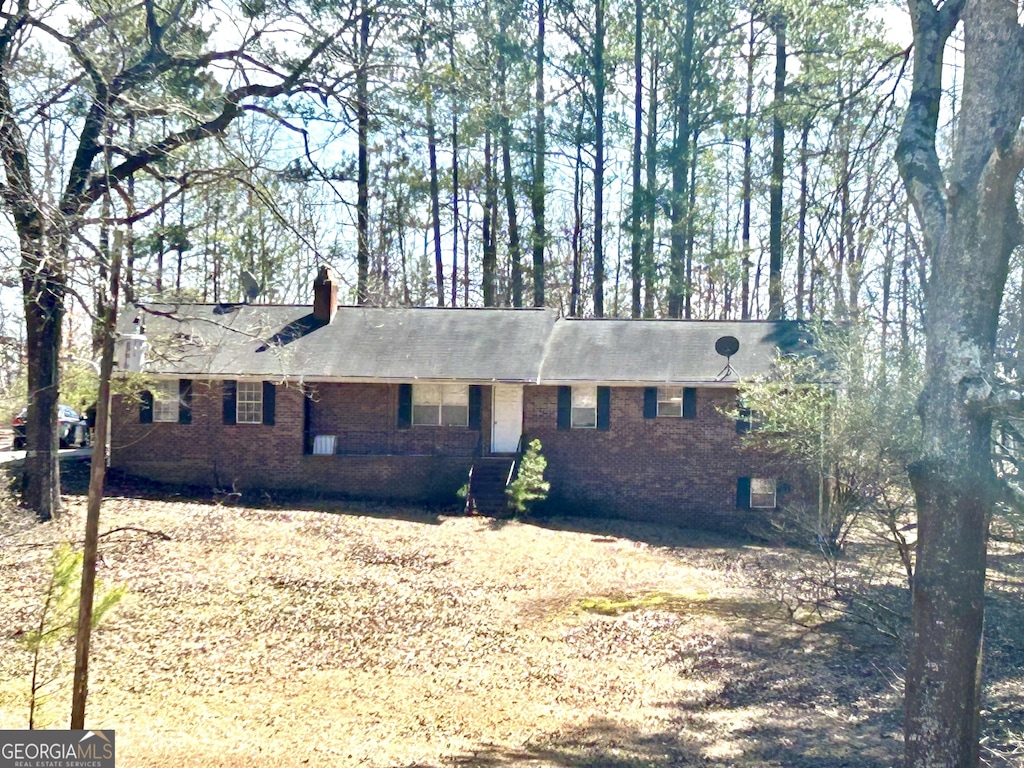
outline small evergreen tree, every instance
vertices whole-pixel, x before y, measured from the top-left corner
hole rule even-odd
[[[542,444],[539,439],[534,439],[529,442],[527,450],[521,459],[515,479],[510,483],[506,489],[509,505],[515,515],[527,515],[534,502],[546,499],[550,488],[550,483],[543,479],[547,464],[546,458],[541,453]]]
[[[46,722],[40,722],[41,706],[58,692],[67,667],[60,652],[48,657],[45,651],[68,641],[73,636],[79,609],[79,588],[83,558],[82,553],[73,550],[69,544],[63,543],[53,553],[50,560],[50,572],[38,620],[34,628],[22,634],[19,639],[33,657],[29,695],[29,729],[45,726]],[[93,627],[97,625],[106,613],[118,603],[125,593],[125,588],[117,586],[107,589],[98,584],[92,618]]]

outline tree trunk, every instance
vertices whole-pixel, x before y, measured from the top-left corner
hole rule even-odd
[[[122,240],[118,231],[115,235],[111,258],[109,294],[105,302],[102,320],[103,336],[95,430],[91,457],[79,606],[75,638],[75,665],[73,681],[70,729],[85,730],[85,714],[88,692],[89,665],[99,530],[99,520],[105,477],[111,382],[116,332],[121,264]]]
[[[675,98],[676,120],[672,158],[671,229],[669,267],[669,316],[677,319],[683,315],[686,289],[685,259],[687,222],[690,215],[687,192],[690,154],[690,108],[693,85],[692,73],[696,0],[686,0],[685,23],[682,46],[676,66],[676,87]]]
[[[482,282],[483,302],[485,307],[496,306],[496,238],[494,232],[495,223],[493,219],[493,210],[495,206],[496,196],[493,179],[493,164],[491,146],[491,133],[489,129],[485,132],[484,159],[485,197],[483,216],[483,241]]]
[[[806,260],[806,233],[807,215],[809,206],[808,195],[808,184],[809,164],[808,145],[811,123],[809,119],[804,122],[801,134],[799,159],[800,169],[800,180],[798,225],[797,265],[796,318],[800,320],[804,319]]]
[[[643,73],[643,0],[635,0],[634,7],[634,127],[632,167],[631,226],[631,317],[637,318],[641,317],[642,281],[643,277],[642,258],[642,241],[643,189],[641,184],[642,141],[643,119],[642,97]]]
[[[995,338],[1010,254],[1021,243],[1021,225],[1013,193],[1024,162],[1019,126],[1024,110],[1024,71],[1016,6],[993,0],[945,3],[936,9],[929,0],[909,0],[914,29],[913,86],[897,150],[900,172],[920,222],[931,263],[924,328],[927,342],[925,387],[918,404],[922,425],[922,456],[909,468],[918,510],[917,566],[913,586],[913,632],[905,680],[905,765],[909,768],[943,767],[973,768],[979,764],[979,704],[988,519],[996,497],[996,479],[991,462]],[[935,147],[944,45],[962,15],[965,71],[962,106],[949,171],[943,172]]]
[[[577,140],[574,170],[573,226],[571,242],[572,263],[569,313],[569,317],[577,317],[580,312],[582,267],[582,180],[581,176],[582,160],[582,147]],[[583,118],[582,112],[579,117],[577,136],[581,135]]]
[[[654,44],[652,53],[650,69],[651,73],[646,132],[646,188],[644,222],[644,247],[643,251],[644,293],[643,317],[654,318],[655,282],[654,243],[657,220],[657,172],[659,160],[658,145],[658,99],[660,59],[658,47]]]
[[[65,295],[66,233],[59,213],[56,222],[49,222],[37,203],[26,142],[12,104],[9,83],[3,72],[7,71],[15,26],[9,22],[0,33],[0,152],[6,177],[4,201],[18,235],[20,254],[20,272],[26,328],[26,365],[28,406],[26,430],[26,456],[22,478],[22,501],[44,521],[59,514],[61,508],[58,453],[57,414],[59,378],[59,363]]]
[[[508,113],[509,108],[506,97],[507,61],[503,42],[502,49],[499,53],[498,60],[500,113],[499,117],[500,123],[503,177],[503,188],[508,226],[510,276],[513,307],[521,308],[523,304],[523,286],[520,241],[516,208],[514,182],[511,158],[511,123]]]
[[[751,230],[752,168],[752,117],[754,82],[755,45],[756,43],[754,18],[752,13],[749,24],[745,102],[743,174],[741,197],[742,205],[742,236],[741,305],[741,319],[750,319],[750,285],[751,261],[750,236]]]
[[[604,58],[605,40],[605,0],[595,0],[595,21],[593,67],[595,95],[595,154],[594,177],[594,238],[593,243],[594,291],[594,317],[604,317],[604,290],[605,272],[603,242],[603,208],[605,148],[604,121],[606,78]]]
[[[357,304],[362,305],[368,302],[369,251],[369,125],[368,84],[370,13],[366,0],[361,0],[360,21],[358,46],[359,63],[356,75],[356,101],[358,148],[357,191]]]
[[[434,241],[434,253],[436,289],[436,302],[438,307],[445,306],[445,285],[441,233],[436,128],[434,118],[433,98],[431,85],[426,82],[426,55],[424,39],[426,35],[426,22],[423,23],[418,40],[415,42],[417,63],[425,85],[425,113],[428,147],[429,179],[429,188],[431,203],[432,228]]]
[[[685,274],[683,315],[685,319],[691,319],[693,314],[692,301],[694,291],[693,282],[693,258],[695,243],[695,226],[694,213],[696,209],[696,178],[698,161],[697,154],[697,148],[701,129],[697,129],[692,132],[690,145],[691,149],[689,165],[688,194],[685,247]]]
[[[21,235],[22,277],[26,326],[26,351],[28,398],[26,429],[26,456],[24,466],[22,501],[25,505],[36,512],[41,520],[48,520],[58,515],[61,510],[58,444],[59,440],[57,414],[59,379],[59,360],[64,312],[64,278],[60,265],[64,259],[45,252],[43,244]]]
[[[544,64],[545,60],[545,0],[538,0],[538,30],[536,46],[536,80],[534,142],[534,164],[531,197],[533,224],[532,251],[534,306],[542,308],[545,304],[545,274],[544,251],[546,243],[545,202],[545,182],[546,136]]]
[[[783,318],[782,272],[783,260],[782,228],[783,210],[784,143],[785,129],[783,118],[786,72],[786,20],[780,13],[773,21],[776,40],[776,59],[773,108],[773,141],[770,192],[769,243],[770,260],[769,269],[769,320],[779,320]]]

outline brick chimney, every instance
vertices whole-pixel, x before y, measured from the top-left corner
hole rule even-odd
[[[313,308],[313,314],[315,318],[329,324],[337,312],[337,301],[338,287],[332,276],[328,267],[322,265],[313,284],[314,297]]]

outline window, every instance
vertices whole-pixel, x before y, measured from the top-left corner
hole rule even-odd
[[[571,428],[597,428],[597,386],[573,386],[571,390]]]
[[[750,483],[750,508],[776,508],[776,481],[773,479],[761,478],[751,478]]]
[[[263,422],[263,382],[238,381],[236,392],[236,424],[259,424]]]
[[[738,409],[738,417],[736,423],[736,432],[739,434],[760,430],[764,424],[760,413],[745,406],[741,405]]]
[[[683,408],[683,387],[657,387],[657,417],[681,417]]]
[[[157,382],[153,390],[153,422],[179,422],[179,382],[175,380],[163,380]]]
[[[414,384],[412,400],[412,425],[435,426],[457,426],[466,427],[469,423],[469,385],[452,384],[438,385]]]

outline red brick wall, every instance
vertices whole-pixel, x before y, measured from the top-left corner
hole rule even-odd
[[[557,430],[557,387],[527,387],[524,406],[524,431],[529,439],[540,438],[548,465],[547,477],[552,485],[547,507],[587,515],[608,515],[667,522],[706,528],[745,528],[752,516],[762,515],[765,511],[737,509],[736,489],[738,477],[772,477],[795,485],[795,479],[782,477],[777,462],[741,446],[734,422],[720,411],[734,406],[735,392],[729,389],[697,389],[697,418],[644,418],[644,387],[612,387],[608,430],[584,429]]]
[[[455,502],[454,491],[465,481],[475,450],[490,447],[491,389],[482,388],[482,430],[419,426],[397,429],[398,384],[318,384],[313,393],[311,434],[335,434],[338,438],[338,455],[304,456],[304,395],[296,386],[277,387],[275,425],[223,425],[221,383],[195,382],[191,425],[166,423],[140,424],[138,406],[114,397],[111,466],[159,481],[241,490],[271,488],[409,501]],[[591,516],[620,516],[708,528],[740,528],[765,511],[736,509],[737,477],[771,477],[797,485],[774,461],[742,447],[733,422],[719,411],[733,405],[735,392],[725,389],[698,389],[696,419],[643,418],[644,388],[612,387],[609,430],[557,430],[557,387],[526,387],[524,393],[524,431],[527,438],[541,439],[552,489],[547,509]]]
[[[432,427],[416,425],[408,429],[398,429],[398,384],[318,384],[312,386],[312,434],[336,435],[338,454],[371,454],[471,456],[488,447],[490,438],[491,387],[482,387],[481,430],[473,430],[462,427]]]
[[[311,434],[336,434],[340,456],[304,456],[304,394],[297,386],[277,386],[274,426],[257,424],[223,425],[221,382],[195,382],[193,387],[192,424],[140,423],[138,404],[115,395],[113,407],[111,465],[128,473],[163,482],[190,484],[242,491],[261,488],[334,493],[362,497],[456,503],[455,492],[466,480],[474,452],[489,439],[490,411],[490,387],[482,392],[482,430],[416,426],[401,431],[397,427],[398,386],[379,384],[320,384],[313,389]]]

